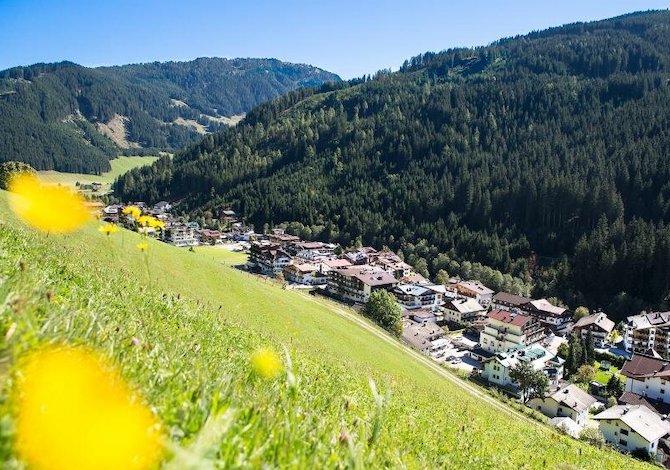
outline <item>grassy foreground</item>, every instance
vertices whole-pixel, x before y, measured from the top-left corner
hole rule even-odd
[[[239,254],[205,246],[192,252],[149,241],[149,270],[136,246],[140,236],[124,230],[108,238],[97,232],[95,224],[74,235],[48,237],[25,229],[8,214],[4,194],[0,194],[0,384],[0,459],[7,468],[19,467],[12,454],[12,404],[8,397],[14,379],[13,364],[26,350],[49,341],[92,345],[110,357],[130,383],[137,387],[160,418],[174,449],[165,457],[174,468],[262,468],[343,468],[347,467],[398,468],[639,468],[645,465],[610,450],[600,450],[573,440],[474,397],[390,340],[386,341],[332,305],[292,291],[288,291],[229,267],[243,260]],[[291,373],[274,380],[259,380],[249,372],[249,354],[265,345],[289,353]],[[9,340],[3,339],[11,323],[18,327]]]
[[[111,171],[98,175],[75,173],[67,173],[55,171],[38,171],[40,177],[45,183],[58,184],[74,187],[77,182],[84,184],[89,184],[95,182],[103,183],[102,193],[107,192],[116,178],[130,170],[142,166],[149,165],[157,160],[159,157],[151,156],[120,156],[110,161]]]

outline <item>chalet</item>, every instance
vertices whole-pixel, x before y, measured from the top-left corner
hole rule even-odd
[[[472,298],[483,305],[488,305],[492,299],[494,291],[485,286],[478,281],[461,281],[449,285],[450,289],[463,296]]]
[[[155,214],[159,214],[167,212],[172,208],[172,206],[169,202],[165,201],[160,201],[153,206],[152,211]]]
[[[121,215],[123,208],[123,206],[117,204],[113,204],[105,207],[102,211],[102,215],[101,216],[103,221],[111,223],[119,223],[121,219]]]
[[[298,241],[287,245],[286,248],[287,252],[293,256],[301,259],[307,262],[317,262],[336,258],[334,252],[337,245],[320,242],[310,241]]]
[[[227,222],[228,223],[233,222],[237,220],[236,212],[230,209],[225,209],[220,212],[220,218],[223,222]]]
[[[247,242],[250,241],[256,237],[256,233],[254,231],[252,227],[244,225],[240,223],[237,223],[233,225],[230,233],[230,237],[235,241],[243,241]]]
[[[566,417],[570,418],[582,428],[586,423],[588,418],[589,410],[598,403],[597,399],[587,393],[573,384],[569,384],[543,399],[535,398],[529,401],[528,406],[531,408],[539,411],[550,418],[561,417]]]
[[[608,318],[606,314],[602,312],[598,312],[584,317],[578,320],[573,327],[573,333],[579,337],[585,339],[590,331],[596,347],[604,347],[607,342],[609,337],[615,326],[614,322]]]
[[[494,353],[503,352],[513,348],[527,346],[537,342],[544,338],[544,327],[534,317],[512,313],[501,310],[492,310],[489,314],[483,331],[480,336],[480,342],[482,349]]]
[[[196,238],[196,232],[194,228],[185,224],[179,223],[173,223],[167,226],[163,234],[163,240],[178,247],[195,246],[199,244]]]
[[[283,269],[284,276],[287,281],[304,285],[325,285],[328,281],[328,275],[321,272],[318,266],[313,264],[301,263],[303,264],[290,264]]]
[[[348,252],[343,255],[343,258],[347,260],[354,265],[364,265],[369,264],[370,260],[378,251],[371,247],[363,247],[354,251]]]
[[[298,236],[281,233],[273,233],[268,235],[268,238],[270,242],[281,245],[283,249],[288,245],[295,242],[299,242],[301,240]]]
[[[219,244],[223,242],[225,236],[221,231],[208,229],[202,229],[198,231],[198,236],[202,244],[206,244],[213,245]]]
[[[562,378],[563,366],[563,361],[554,356],[541,346],[537,345],[533,345],[510,350],[499,353],[492,357],[483,361],[484,368],[481,376],[490,383],[507,389],[511,391],[517,391],[518,387],[511,378],[510,373],[516,366],[522,362],[528,363],[536,370],[542,370],[549,378],[552,383],[556,384]]]
[[[417,350],[427,355],[434,357],[438,357],[444,354],[445,349],[449,346],[449,341],[445,338],[445,331],[434,323],[416,323],[409,320],[405,320],[403,326],[402,341]]]
[[[379,289],[391,290],[397,285],[397,280],[381,268],[368,265],[358,265],[333,269],[328,272],[329,277],[327,287],[328,292],[335,297],[347,301],[358,303],[366,303],[373,292]]]
[[[349,260],[342,258],[335,258],[337,259],[325,260],[320,263],[322,272],[326,273],[329,271],[334,269],[353,266],[353,265]]]
[[[592,418],[599,422],[599,428],[607,442],[625,452],[631,452],[642,449],[651,454],[656,455],[661,440],[667,437],[670,432],[670,423],[646,407],[641,405],[634,406],[628,405],[616,405],[596,415]]]
[[[626,398],[627,403],[634,402],[635,398],[630,395],[633,394],[650,401],[651,405],[655,400],[666,404],[670,404],[670,363],[666,360],[650,356],[634,353],[630,360],[626,361],[620,373],[626,377],[625,392],[629,392]]]
[[[283,250],[279,244],[263,241],[265,242],[254,242],[251,244],[247,266],[248,269],[258,271],[267,275],[275,275],[282,272],[292,261],[291,257]]]
[[[521,313],[522,307],[524,305],[531,301],[531,299],[525,297],[504,292],[497,292],[492,298],[491,305],[493,309],[502,310],[514,313]]]
[[[540,299],[538,300],[532,300],[521,306],[521,310],[526,314],[530,315],[536,318],[554,331],[559,332],[565,331],[571,319],[571,314],[567,308],[555,306],[545,299]]]
[[[426,308],[436,310],[443,304],[443,293],[439,286],[412,284],[398,284],[392,291],[401,305],[408,309],[419,308]]]
[[[462,325],[469,325],[478,320],[485,318],[486,314],[486,309],[473,298],[461,298],[451,300],[445,303],[444,308],[444,314],[445,320]]]
[[[626,351],[637,353],[644,353],[650,350],[656,351],[661,356],[665,358],[670,358],[670,312],[655,312],[628,317],[625,327],[624,342]]]

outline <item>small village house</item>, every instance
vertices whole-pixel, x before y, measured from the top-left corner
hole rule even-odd
[[[264,241],[262,242],[254,242],[251,244],[247,266],[248,269],[258,271],[266,275],[273,276],[283,272],[284,268],[289,265],[292,261],[291,257],[283,250],[279,244]]]
[[[433,357],[437,357],[441,356],[449,345],[449,341],[445,337],[445,331],[434,323],[416,323],[410,320],[404,320],[403,327],[402,340],[415,349],[425,354]]]
[[[529,407],[540,412],[549,418],[562,417],[567,417],[571,419],[582,428],[586,423],[588,418],[589,410],[598,403],[597,399],[587,393],[580,388],[573,384],[569,384],[543,399],[537,398],[531,399],[528,403]]]
[[[607,442],[625,452],[632,452],[642,449],[655,456],[658,450],[660,441],[668,436],[670,432],[670,423],[646,407],[641,405],[634,406],[628,405],[617,405],[597,414],[593,419],[599,422],[599,428]]]
[[[549,353],[546,349],[538,345],[522,347],[515,350],[499,353],[483,361],[483,370],[481,376],[490,383],[506,389],[510,391],[515,392],[518,388],[510,376],[510,372],[521,362],[529,363],[536,370],[542,370],[549,378],[551,383],[556,384],[562,378],[563,372],[563,361]]]
[[[461,325],[466,326],[472,325],[474,323],[478,320],[484,319],[486,315],[486,309],[473,298],[458,298],[446,302],[443,307],[445,320]]]
[[[567,308],[555,306],[545,299],[540,299],[538,300],[532,300],[522,306],[521,309],[525,314],[533,316],[543,323],[554,332],[561,333],[565,332],[573,315],[571,313]]]
[[[614,322],[608,318],[606,314],[602,312],[598,312],[579,319],[573,326],[573,334],[583,339],[586,339],[590,330],[594,342],[594,346],[602,348],[608,341],[608,339],[615,326]]]
[[[398,284],[392,291],[401,305],[408,309],[417,309],[422,308],[427,309],[438,310],[443,303],[443,290],[442,286],[423,285],[415,284]]]
[[[635,403],[643,398],[648,403],[652,405],[656,402],[660,402],[667,405],[670,404],[670,364],[667,360],[645,355],[634,353],[630,360],[626,361],[621,371],[621,375],[626,376],[625,393],[623,399],[629,402]],[[660,407],[666,411],[668,407]]]
[[[513,313],[521,313],[522,306],[533,300],[525,297],[504,292],[497,292],[492,298],[491,307],[494,309],[507,311]]]
[[[450,284],[449,289],[462,296],[472,298],[482,305],[489,305],[493,297],[494,291],[483,285],[481,282],[472,280],[468,281],[462,281]]]
[[[302,263],[300,264],[290,264],[284,267],[284,276],[286,281],[298,284],[307,285],[325,285],[328,281],[328,275],[320,271],[319,266],[314,264]]]

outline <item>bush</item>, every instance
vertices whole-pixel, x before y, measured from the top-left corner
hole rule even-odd
[[[605,439],[602,433],[599,429],[595,428],[591,428],[587,427],[581,433],[579,439],[597,447],[602,448],[606,443]]]
[[[631,452],[631,456],[640,460],[641,460],[649,462],[653,461],[653,458],[649,452],[644,448],[637,448]]]

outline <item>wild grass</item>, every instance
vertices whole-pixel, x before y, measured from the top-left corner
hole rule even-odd
[[[582,468],[642,468],[644,464],[611,451],[597,449],[515,415],[510,408],[501,410],[468,393],[399,347],[397,341],[386,341],[353,321],[333,304],[264,282],[230,266],[243,261],[242,255],[211,247],[200,247],[191,252],[150,240],[147,254],[152,276],[150,288],[143,258],[136,248],[140,236],[123,230],[109,237],[99,233],[95,224],[74,235],[46,237],[23,228],[7,212],[4,196],[0,196],[0,368],[2,383],[0,399],[0,459],[7,468],[19,468],[12,451],[13,411],[9,396],[15,377],[15,361],[38,343],[64,343],[92,345],[113,360],[126,379],[138,389],[161,420],[171,445],[165,460],[167,468],[262,468],[553,468],[564,463]],[[254,375],[249,366],[250,353],[263,346],[281,353],[286,372],[274,380],[264,380]]]

